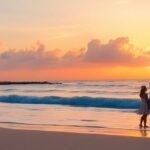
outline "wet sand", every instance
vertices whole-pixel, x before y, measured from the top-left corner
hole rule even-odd
[[[132,150],[139,150],[143,149],[145,150],[149,150],[150,146],[150,138],[140,137],[118,136],[114,135],[91,134],[79,133],[72,133],[53,131],[44,131],[26,130],[22,130],[10,129],[0,128],[0,149],[3,150],[101,150],[99,149],[106,150]]]

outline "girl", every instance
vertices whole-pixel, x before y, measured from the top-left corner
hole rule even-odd
[[[145,128],[149,127],[147,125],[147,116],[149,113],[150,112],[148,108],[148,94],[146,93],[147,89],[146,86],[142,86],[141,88],[140,95],[139,95],[141,99],[142,102],[141,103],[138,113],[142,115],[141,117],[139,126],[140,128],[143,127],[143,122],[144,124],[144,128]]]

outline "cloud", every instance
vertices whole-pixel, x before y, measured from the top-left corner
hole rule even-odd
[[[0,70],[6,70],[27,69],[49,69],[53,68],[74,67],[72,66],[80,67],[80,65],[85,66],[83,65],[87,66],[87,64],[95,65],[114,66],[124,66],[133,67],[149,66],[150,55],[150,51],[145,53],[145,52],[139,54],[141,55],[135,55],[138,50],[130,43],[128,38],[124,37],[121,37],[114,40],[110,40],[108,43],[104,44],[101,43],[100,40],[91,40],[88,44],[87,49],[72,50],[62,54],[61,50],[49,50],[51,51],[46,50],[44,45],[38,42],[36,48],[26,49],[9,49],[0,53]]]
[[[148,62],[148,60],[150,57],[142,56],[142,53],[140,56],[136,56],[135,54],[138,50],[131,44],[130,43],[128,38],[126,37],[121,37],[114,40],[110,40],[107,44],[100,44],[102,43],[98,40],[91,40],[93,41],[89,42],[87,52],[85,53],[84,60],[88,62],[95,63],[110,65],[127,66],[139,66],[146,65]]]
[[[37,48],[33,49],[23,49],[19,50],[13,49],[8,50],[0,54],[0,69],[32,69],[41,68],[52,67],[53,65],[58,63],[58,58],[56,51],[45,51],[45,46],[43,44],[37,43]]]

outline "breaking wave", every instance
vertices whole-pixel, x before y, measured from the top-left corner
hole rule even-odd
[[[29,96],[22,96],[14,95],[10,95],[8,96],[0,96],[0,102],[7,103],[11,103],[28,104],[46,104],[53,105],[51,104],[60,105],[67,105],[75,107],[90,107],[107,108],[125,109],[134,109],[138,108],[140,104],[140,100],[136,99],[131,99],[107,98],[102,98],[84,97],[68,97],[50,96],[41,97]]]

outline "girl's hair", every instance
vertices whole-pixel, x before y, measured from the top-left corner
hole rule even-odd
[[[143,98],[143,94],[144,95],[147,88],[145,87],[147,86],[141,86],[141,88],[140,95],[138,95],[142,98]]]

